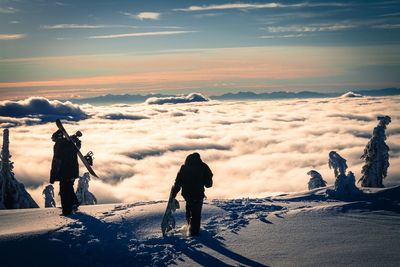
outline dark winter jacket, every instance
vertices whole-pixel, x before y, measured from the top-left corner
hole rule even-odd
[[[79,177],[79,169],[77,153],[77,149],[73,143],[64,138],[61,138],[56,140],[54,147],[54,154],[52,162],[52,166],[50,174],[50,183],[53,183],[55,181],[67,180]]]
[[[175,197],[182,187],[182,195],[185,200],[202,200],[205,196],[204,191],[204,187],[208,188],[212,186],[213,182],[212,180],[213,174],[207,164],[202,161],[198,153],[194,153],[189,155],[186,159],[185,164],[181,166],[176,178],[175,183],[172,189],[172,196]]]

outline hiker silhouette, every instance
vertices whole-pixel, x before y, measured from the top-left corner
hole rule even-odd
[[[203,203],[205,187],[212,187],[213,181],[212,179],[213,175],[208,165],[202,161],[199,153],[194,153],[187,156],[184,165],[182,165],[178,173],[171,193],[173,198],[175,198],[178,192],[182,189],[181,193],[186,202],[186,219],[189,226],[189,232],[191,236],[198,236],[200,231],[201,217],[201,212]]]
[[[80,205],[73,189],[75,178],[79,177],[79,168],[77,154],[77,149],[74,144],[66,139],[61,131],[57,130],[52,136],[52,140],[55,142],[53,150],[54,152],[50,174],[50,183],[52,184],[56,181],[60,181],[60,195],[63,215],[68,215],[74,210]],[[81,146],[81,142],[78,138],[78,135],[70,136],[79,149]]]

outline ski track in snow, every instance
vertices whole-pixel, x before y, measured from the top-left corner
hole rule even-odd
[[[212,232],[216,230],[228,230],[234,233],[238,233],[239,230],[249,224],[250,220],[257,219],[261,221],[266,223],[270,223],[267,219],[268,214],[272,212],[277,211],[285,210],[285,207],[271,204],[272,201],[268,198],[260,199],[252,199],[247,198],[243,199],[239,199],[227,201],[215,200],[213,202],[214,205],[221,208],[228,213],[222,218],[217,216],[210,219],[208,223],[204,228]]]
[[[96,218],[83,212],[79,212],[71,216],[72,222],[50,234],[49,241],[54,242],[62,242],[69,245],[71,249],[80,251],[85,257],[95,253],[96,256],[90,264],[112,266],[118,266],[130,263],[133,257],[135,264],[144,265],[162,266],[176,263],[182,260],[182,254],[193,254],[195,250],[204,247],[196,238],[187,237],[185,227],[176,229],[165,238],[159,233],[143,239],[137,236],[129,221],[124,218],[133,209],[146,205],[165,203],[165,201],[154,201],[129,204],[116,205],[111,211],[103,212]],[[219,247],[223,248],[221,232],[228,231],[237,234],[241,228],[246,227],[251,220],[258,220],[268,223],[267,217],[270,212],[285,210],[285,207],[272,204],[270,198],[260,199],[252,199],[246,198],[231,200],[214,200],[209,204],[225,211],[222,215],[211,216],[202,222],[201,238],[211,240]],[[113,256],[111,260],[106,252],[112,252]],[[181,211],[184,205],[181,204]]]

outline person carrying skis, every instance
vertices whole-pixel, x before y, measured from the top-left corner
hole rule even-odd
[[[201,160],[199,153],[194,153],[187,156],[184,165],[182,165],[178,173],[171,193],[173,198],[175,198],[178,192],[182,189],[182,195],[186,202],[186,219],[189,226],[189,230],[190,236],[198,236],[200,231],[201,217],[201,212],[203,203],[205,187],[209,188],[212,187],[213,181],[212,179],[213,175],[208,165]]]
[[[61,131],[57,130],[52,136],[52,139],[55,143],[53,148],[54,152],[50,174],[50,183],[52,184],[56,181],[60,181],[60,195],[63,215],[70,215],[72,212],[77,210],[79,203],[74,191],[74,184],[75,178],[79,177],[79,168],[77,154],[77,149],[74,144],[66,139]],[[79,149],[81,146],[81,142],[78,137],[83,135],[79,131],[74,135],[70,137]]]

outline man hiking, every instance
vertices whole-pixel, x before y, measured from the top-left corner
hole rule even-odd
[[[182,195],[186,202],[186,219],[189,226],[189,230],[190,236],[198,236],[200,231],[201,212],[204,198],[205,196],[204,191],[205,191],[204,187],[210,188],[214,182],[212,180],[213,174],[207,164],[201,160],[199,153],[194,153],[187,156],[184,165],[182,165],[178,173],[171,193],[173,198],[175,198],[178,192],[182,189]]]
[[[79,168],[77,154],[77,149],[73,143],[65,138],[60,130],[58,130],[52,135],[52,139],[55,143],[53,148],[54,152],[50,174],[50,183],[52,184],[56,181],[60,181],[60,193],[62,209],[62,215],[70,215],[72,212],[77,210],[79,203],[74,191],[74,184],[75,178],[79,177]],[[81,141],[77,138],[83,135],[79,131],[74,135],[70,137],[79,149],[81,146]]]

